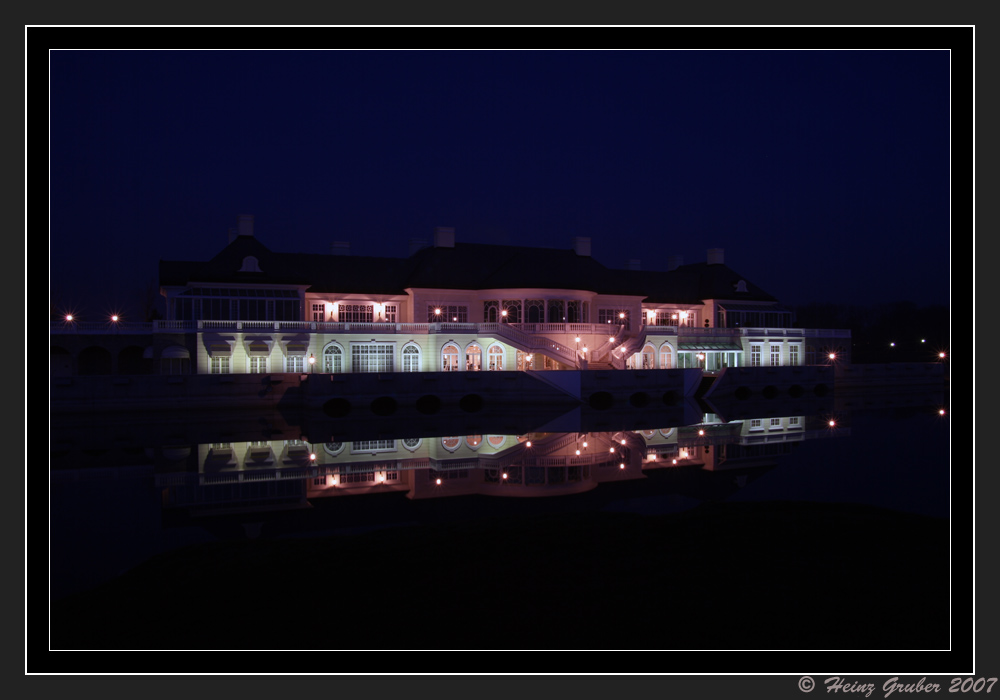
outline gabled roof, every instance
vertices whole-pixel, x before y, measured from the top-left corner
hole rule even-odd
[[[408,258],[273,252],[253,236],[238,236],[208,262],[159,261],[160,286],[183,286],[200,283],[219,284],[308,285],[309,292],[357,294],[404,294],[407,288],[436,288],[462,290],[533,288],[586,290],[602,294],[642,297],[650,303],[698,303],[706,299],[731,299],[774,303],[776,299],[724,264],[697,263],[681,266],[670,272],[609,269],[591,257],[578,255],[574,250],[468,243],[457,243],[452,247],[424,247]],[[247,257],[256,258],[258,271],[242,271]],[[739,281],[745,281],[746,292],[737,292]]]

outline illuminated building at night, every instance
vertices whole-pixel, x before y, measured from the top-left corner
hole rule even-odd
[[[363,257],[350,255],[349,243],[334,243],[328,255],[273,252],[254,236],[252,216],[242,216],[223,250],[208,262],[160,261],[159,283],[166,302],[166,319],[146,324],[153,340],[131,350],[132,361],[157,374],[318,373],[700,368],[711,373],[728,367],[825,364],[832,351],[845,360],[850,346],[850,331],[794,329],[792,314],[769,294],[725,265],[722,249],[708,249],[706,261],[687,265],[672,257],[665,272],[640,270],[639,261],[630,261],[627,269],[610,269],[590,256],[590,238],[575,238],[566,250],[460,242],[451,228],[436,228],[432,244],[412,241],[408,257]],[[61,357],[71,375],[77,349],[57,350],[60,338],[53,337],[53,374]],[[129,358],[111,357],[112,374]]]

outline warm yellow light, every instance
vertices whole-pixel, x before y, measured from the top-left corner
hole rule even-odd
[[[507,310],[503,310],[501,313],[502,316],[506,317],[508,314]]]
[[[315,364],[316,360],[316,358],[311,354],[308,360],[309,364]]]
[[[65,318],[66,321],[68,322],[72,322],[74,318],[72,314],[67,314]]]
[[[112,322],[116,322],[119,320],[119,316],[116,314],[115,314],[111,316],[111,320]]]
[[[317,458],[316,457],[315,453],[310,453],[309,458],[309,459],[313,461]]]
[[[620,463],[620,469],[623,470],[625,469],[625,465],[624,463]]]
[[[588,442],[586,441],[583,442],[583,446],[584,448],[588,447]]]
[[[615,452],[615,448],[613,447],[614,446],[610,447],[610,453],[614,453]]]
[[[440,485],[442,482],[440,478],[437,478],[435,481],[436,485]]]
[[[502,475],[502,479],[506,480],[508,478],[508,474],[507,473],[503,473]]]
[[[688,312],[684,311],[680,313],[680,316],[682,319],[687,318],[688,314]]]
[[[625,314],[624,312],[620,312],[619,316],[622,320],[625,316]]]
[[[526,447],[531,447],[532,444],[531,441],[527,441],[526,443]]]
[[[677,459],[673,459],[672,462],[673,465],[676,465],[677,463]]]
[[[582,349],[582,352],[585,353],[587,352],[587,348],[585,345]]]
[[[436,315],[440,315],[442,312],[443,311],[439,308],[435,308],[434,312]]]
[[[675,320],[679,317],[678,316],[676,313],[671,315],[671,319]]]
[[[895,345],[895,343],[894,342],[890,342],[890,347],[894,347]]]
[[[941,408],[943,409],[939,409],[939,415],[945,415],[946,412],[945,409]]]
[[[580,341],[580,337],[576,337],[575,340],[575,342],[579,343]]]
[[[700,428],[698,432],[699,436],[703,436],[704,434],[704,430]]]
[[[831,419],[832,420],[829,420],[828,424],[830,427],[834,427],[835,425],[835,421]]]
[[[578,457],[581,454],[580,450],[576,450],[575,453]]]
[[[609,342],[614,342],[615,340],[615,336],[609,336]]]
[[[939,352],[939,358],[945,358],[946,354],[945,352]]]
[[[836,354],[834,353],[830,353],[829,355],[829,359],[832,360],[836,359]]]

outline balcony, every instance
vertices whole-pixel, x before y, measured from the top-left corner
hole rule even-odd
[[[609,329],[617,333],[620,327],[596,323],[477,323],[441,322],[426,323],[352,322],[274,321],[206,320],[159,320],[150,322],[51,322],[49,334],[118,334],[147,335],[153,333],[179,333],[205,331],[246,331],[257,332],[278,331],[291,332],[391,334],[421,335],[443,333],[485,334],[506,331],[518,334],[541,335],[609,335]],[[850,330],[839,329],[763,328],[707,328],[706,327],[640,326],[636,333],[625,333],[626,336],[653,335],[675,335],[680,338],[696,336],[703,337],[765,336],[772,337],[850,337]]]

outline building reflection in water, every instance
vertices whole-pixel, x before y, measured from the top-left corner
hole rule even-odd
[[[698,424],[653,429],[579,432],[532,432],[519,435],[487,434],[367,439],[312,443],[296,439],[212,443],[163,449],[154,484],[162,491],[164,508],[190,509],[200,514],[243,508],[307,507],[314,500],[398,492],[413,500],[460,496],[531,497],[560,496],[586,492],[606,483],[646,479],[654,470],[696,469],[710,472],[773,466],[776,459],[804,440],[848,435],[849,428],[829,425],[829,416],[773,416],[723,423],[715,414],[705,414]]]

